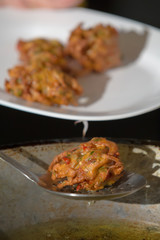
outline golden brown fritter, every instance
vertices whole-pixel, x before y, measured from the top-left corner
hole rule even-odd
[[[93,138],[88,142],[82,143],[77,147],[73,149],[64,152],[56,156],[49,167],[49,172],[51,172],[51,177],[53,181],[60,179],[63,180],[56,186],[60,189],[68,185],[77,185],[77,190],[81,189],[92,190],[98,190],[104,188],[105,185],[111,185],[117,181],[121,176],[123,169],[123,165],[119,158],[119,155],[117,145],[113,142],[109,141],[104,138]]]
[[[56,39],[49,39],[37,38],[26,41],[18,40],[17,47],[19,53],[19,57],[21,61],[20,65],[9,70],[9,78],[11,79],[5,81],[5,87],[8,92],[29,101],[34,101],[50,105],[56,104],[61,105],[77,104],[76,100],[78,95],[81,95],[82,91],[82,87],[80,86],[75,78],[89,73],[93,71],[100,72],[120,64],[120,52],[118,46],[118,33],[115,28],[100,24],[88,29],[83,29],[81,24],[75,29],[74,29],[70,35],[68,42],[64,45]]]
[[[111,27],[112,26],[107,26],[100,24],[88,29],[84,29],[82,28],[82,24],[80,24],[74,29],[70,35],[66,48],[66,53],[75,59],[86,69],[90,71],[102,72],[103,71],[109,68],[115,67],[116,66],[120,64],[120,51],[118,45],[118,33],[115,28]]]
[[[77,103],[76,97],[82,93],[82,89],[76,80],[76,79],[70,76],[59,70],[43,68],[41,69],[34,69],[33,66],[25,66],[21,65],[13,68],[9,70],[10,79],[5,82],[5,87],[8,92],[18,97],[20,97],[26,100],[45,104],[50,105],[58,104],[59,105],[67,105],[71,104],[76,105]]]
[[[64,54],[64,47],[59,41],[54,39],[52,40],[44,39],[40,38],[36,38],[28,41],[19,40],[17,44],[17,48],[19,52],[20,56],[20,60],[24,62],[26,64],[32,65],[37,68],[38,67],[46,67],[53,68],[51,67],[65,68],[67,64],[66,61]]]

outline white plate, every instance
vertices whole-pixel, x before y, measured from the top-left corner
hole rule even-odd
[[[124,18],[108,14],[80,8],[61,10],[21,10],[5,8],[0,10],[0,34],[1,32],[0,43],[0,104],[9,107],[37,114],[64,119],[93,121],[121,119],[134,116],[148,112],[155,109],[159,108],[160,104],[160,31],[153,27]],[[4,82],[7,77],[7,70],[17,64],[18,60],[18,56],[15,47],[17,40],[21,38],[26,40],[27,39],[38,37],[56,38],[66,43],[71,30],[81,22],[83,22],[85,27],[93,26],[98,23],[111,24],[119,30],[120,34],[120,45],[123,57],[123,61],[122,66],[108,71],[103,74],[94,74],[79,80],[84,88],[84,93],[80,100],[79,106],[75,107],[71,106],[51,107],[46,106],[36,103],[30,103],[5,93],[4,88]]]

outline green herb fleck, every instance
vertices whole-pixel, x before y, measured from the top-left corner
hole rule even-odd
[[[22,90],[20,89],[18,89],[16,93],[17,96],[22,96]]]
[[[99,138],[95,138],[94,141],[100,141],[100,139]]]
[[[99,168],[99,171],[101,171],[105,172],[106,170],[107,169],[103,166]]]
[[[16,81],[16,83],[21,83],[22,81],[22,79],[21,78],[17,78]]]

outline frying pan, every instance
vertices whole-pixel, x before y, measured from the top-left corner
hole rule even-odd
[[[160,239],[160,219],[159,215],[160,211],[160,155],[159,142],[125,139],[110,139],[117,142],[121,158],[127,171],[132,171],[142,175],[147,179],[147,184],[145,188],[129,196],[112,201],[104,200],[95,202],[91,201],[64,199],[44,191],[39,188],[25,178],[14,169],[4,162],[0,161],[0,239],[12,240],[13,232],[17,231],[18,239],[25,239],[22,233],[19,229],[27,228],[28,233],[31,226],[43,226],[43,232],[47,231],[44,227],[52,223],[52,230],[56,226],[58,233],[63,232],[64,227],[68,226],[67,229],[71,228],[70,221],[72,221],[77,232],[82,228],[81,221],[87,226],[89,222],[98,227],[97,234],[101,234],[104,224],[108,224],[112,223],[112,231],[123,222],[122,226],[132,226],[132,228],[147,229],[144,233],[148,234],[145,239],[155,232],[157,236],[150,239]],[[73,148],[83,140],[79,139],[64,139],[62,140],[55,140],[48,142],[20,144],[16,146],[3,146],[3,150],[8,154],[31,170],[38,173],[43,173],[51,162],[54,156],[67,149]],[[48,233],[44,238],[33,238],[36,239],[65,239],[65,236],[55,238]],[[44,236],[38,227],[36,232],[40,232],[42,237]],[[81,239],[90,239],[86,236],[81,236]],[[107,238],[107,232],[104,239],[115,239],[113,238]],[[59,221],[60,227],[57,225]],[[92,232],[91,230],[90,237]]]

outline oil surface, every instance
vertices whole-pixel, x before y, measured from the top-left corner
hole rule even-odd
[[[130,240],[160,240],[160,227],[153,225],[131,222],[121,221],[109,221],[107,222],[103,220],[83,219],[76,220],[70,219],[63,220],[59,220],[53,221],[46,223],[29,226],[15,230],[15,231],[5,233],[0,236],[0,240],[32,240],[30,239],[39,240],[125,240],[123,239]]]

